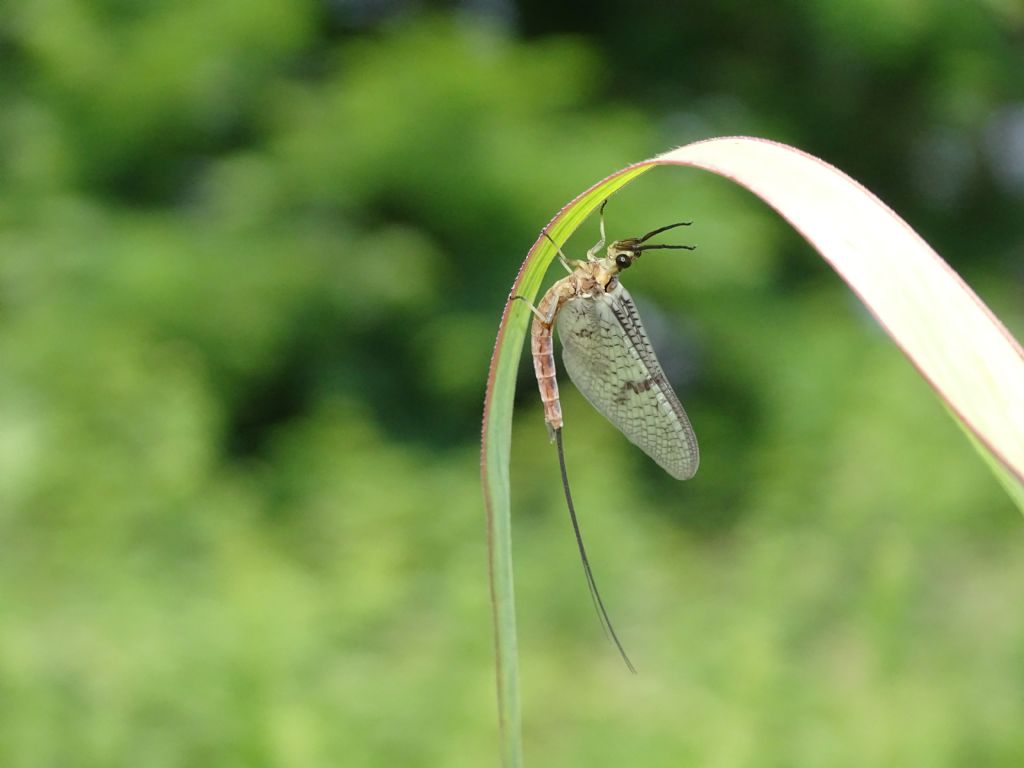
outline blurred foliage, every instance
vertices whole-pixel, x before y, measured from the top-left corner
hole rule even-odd
[[[426,15],[418,4],[395,2],[37,0],[8,8],[0,34],[0,674],[0,764],[7,766],[479,766],[497,762],[485,543],[476,459],[482,388],[498,316],[521,256],[559,205],[610,171],[678,143],[714,134],[753,133],[791,141],[836,163],[880,193],[960,269],[1018,334],[1023,330],[1024,16],[1014,2],[832,2],[657,4],[446,3]],[[1020,765],[1024,760],[1024,624],[1020,518],[924,383],[803,243],[744,193],[698,173],[654,172],[608,206],[610,232],[629,235],[681,217],[695,219],[696,255],[663,254],[630,276],[630,285],[703,443],[703,468],[686,486],[662,475],[566,387],[568,459],[598,576],[640,675],[631,679],[601,636],[587,600],[529,367],[524,364],[512,467],[529,765],[896,766]],[[571,244],[578,253],[596,237],[590,224]]]

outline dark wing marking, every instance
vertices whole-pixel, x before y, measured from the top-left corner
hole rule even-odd
[[[699,464],[698,445],[688,418],[657,360],[630,295],[619,283],[612,291],[590,297],[581,297],[570,300],[560,310],[556,323],[563,347],[563,361],[570,378],[591,404],[636,445],[675,478],[683,480],[693,477]]]

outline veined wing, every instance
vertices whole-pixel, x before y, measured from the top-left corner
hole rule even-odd
[[[657,360],[628,291],[619,283],[611,292],[569,300],[559,311],[556,322],[563,347],[563,361],[571,380],[596,409],[673,477],[683,480],[693,477],[699,464],[698,445],[688,418]]]

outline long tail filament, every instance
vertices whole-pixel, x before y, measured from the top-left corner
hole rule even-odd
[[[571,494],[567,475],[563,449],[562,434],[562,428],[554,430],[561,474],[565,496],[589,590],[598,616],[606,633],[615,644],[623,660],[630,671],[636,675],[636,670],[625,651],[615,631],[604,605],[595,581],[583,541]]]

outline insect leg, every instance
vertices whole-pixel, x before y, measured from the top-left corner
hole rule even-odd
[[[600,240],[587,252],[588,260],[594,260],[597,256],[599,252],[604,246],[606,241],[606,237],[604,217],[604,210],[608,200],[606,199],[602,202],[599,211]]]
[[[560,247],[550,236],[546,231],[541,232],[555,247],[558,252],[559,258],[562,265],[570,274],[574,272],[574,268],[570,265],[572,264],[562,251]]]
[[[525,297],[518,295],[510,296],[510,301],[521,300],[528,306],[531,311],[540,321],[546,325],[550,325],[550,319],[546,318],[542,312],[528,301]]]

